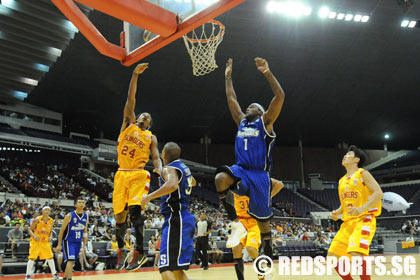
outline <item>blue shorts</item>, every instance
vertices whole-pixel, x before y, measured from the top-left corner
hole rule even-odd
[[[233,186],[231,186],[231,190],[237,194],[240,195],[248,196],[250,200],[248,213],[254,218],[259,221],[265,221],[271,218],[273,214],[271,207],[271,181],[269,172],[261,170],[249,170],[237,165],[231,166],[223,166],[217,169],[217,173],[224,172],[229,174],[234,178],[235,182]]]
[[[190,265],[194,249],[193,239],[195,231],[195,217],[187,210],[183,210],[180,212],[175,212],[168,215],[165,219],[162,229],[162,236],[161,243],[159,264],[158,264],[160,273],[167,271],[188,270]]]
[[[65,240],[63,240],[62,243],[62,247],[64,259],[64,261],[76,261],[79,255],[80,250],[81,248],[82,242],[73,242]]]

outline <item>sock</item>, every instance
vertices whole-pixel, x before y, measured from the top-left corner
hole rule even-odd
[[[362,264],[362,275],[360,275],[360,279],[363,280],[371,280],[371,275],[367,275],[367,264],[365,260],[364,260]]]
[[[48,259],[47,262],[50,268],[51,272],[53,275],[57,274],[56,267],[55,269],[55,264],[53,259]]]
[[[238,280],[244,280],[244,266],[243,259],[241,258],[236,258],[238,259],[234,259],[236,275],[237,275]]]
[[[32,273],[32,269],[35,262],[33,261],[35,260],[29,260],[27,264],[26,276],[27,275],[31,275]]]
[[[116,226],[116,235],[119,249],[125,248],[124,247],[124,236],[126,233],[127,227],[127,223],[125,222],[123,223],[117,223]]]
[[[234,221],[238,218],[234,206],[227,201],[227,194],[229,191],[230,190],[226,190],[222,192],[219,192],[219,198],[221,201],[227,213],[228,217],[229,220]]]
[[[271,231],[267,233],[261,233],[261,239],[263,243],[263,247],[264,253],[265,255],[273,260],[273,251],[271,241]]]
[[[335,269],[339,275],[343,280],[353,280],[352,276],[350,274],[344,275],[343,275],[339,273],[338,266],[336,266]]]

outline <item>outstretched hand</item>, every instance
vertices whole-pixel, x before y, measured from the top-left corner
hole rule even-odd
[[[261,72],[263,73],[269,70],[269,66],[267,60],[258,57],[254,59],[256,63],[257,69]]]
[[[142,63],[138,65],[137,65],[135,69],[134,68],[134,73],[138,75],[141,74],[148,68],[149,64],[150,63]]]
[[[226,64],[225,77],[226,77],[230,78],[232,74],[232,62],[233,62],[231,58],[229,58]]]

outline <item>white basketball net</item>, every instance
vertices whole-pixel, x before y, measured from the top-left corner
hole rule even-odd
[[[216,63],[215,54],[218,46],[222,42],[225,30],[224,25],[214,19],[202,25],[200,29],[194,30],[190,33],[190,38],[187,34],[183,36],[184,42],[192,61],[193,74],[196,76],[200,76],[205,75],[213,71],[218,67]],[[197,35],[200,30],[201,29],[201,34]],[[206,33],[212,33],[207,35]]]

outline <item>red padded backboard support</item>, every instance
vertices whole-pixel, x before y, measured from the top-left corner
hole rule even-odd
[[[220,0],[206,9],[196,14],[179,25],[177,15],[152,3],[145,0],[74,0],[76,1],[119,19],[123,20],[159,35],[128,55],[123,47],[111,43],[105,39],[102,35],[77,6],[72,0],[51,0],[66,17],[73,23],[92,45],[102,54],[121,61],[122,65],[129,66],[179,38],[208,21],[229,10],[245,1],[246,0]]]

